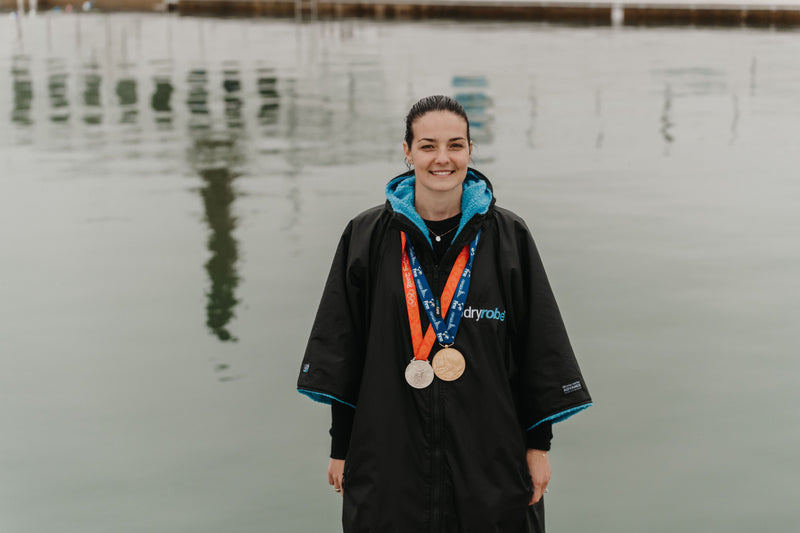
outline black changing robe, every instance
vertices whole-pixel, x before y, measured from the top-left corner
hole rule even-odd
[[[310,336],[297,385],[299,391],[325,404],[335,400],[357,408],[345,467],[343,520],[344,532],[416,533],[421,532],[519,533],[529,531],[532,510],[528,505],[533,490],[526,460],[524,431],[546,420],[560,421],[592,404],[533,240],[523,220],[509,211],[495,206],[488,179],[471,168],[464,184],[461,227],[437,269],[434,265],[430,241],[413,206],[413,171],[397,177],[387,186],[387,204],[361,213],[349,223],[340,240]],[[433,291],[439,295],[459,251],[482,229],[475,257],[470,288],[454,345],[466,356],[466,371],[453,383],[437,379],[424,390],[413,389],[404,379],[404,371],[413,354],[402,281],[400,231],[405,231],[411,240]],[[423,333],[428,321],[422,312]],[[440,347],[433,347],[430,359]]]

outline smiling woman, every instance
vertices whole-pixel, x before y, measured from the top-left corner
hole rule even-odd
[[[415,207],[423,219],[438,221],[454,216],[460,211],[461,188],[467,174],[468,165],[472,152],[472,143],[469,139],[468,124],[465,118],[448,111],[433,111],[425,114],[413,121],[413,127],[416,137],[402,144],[407,161],[415,168],[416,185],[415,190]],[[465,136],[465,123],[467,131]]]
[[[468,166],[472,150],[468,119],[461,104],[447,96],[432,96],[415,103],[407,117],[403,152],[414,169],[391,180],[386,188],[387,202],[355,217],[346,228],[338,246],[301,367],[297,390],[313,399],[333,406],[332,442],[328,481],[344,498],[343,531],[497,532],[516,533],[544,531],[543,498],[551,473],[548,455],[552,425],[592,405],[536,248],[523,219],[496,205],[490,182],[482,173]]]

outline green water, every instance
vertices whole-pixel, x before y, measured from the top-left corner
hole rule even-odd
[[[742,30],[579,28],[539,25],[225,20],[154,15],[49,14],[30,19],[0,18],[0,392],[0,531],[13,533],[337,531],[340,501],[326,483],[328,411],[293,391],[305,342],[338,235],[353,214],[382,201],[383,184],[404,168],[400,145],[405,111],[420,96],[440,92],[456,95],[469,106],[477,148],[474,164],[492,178],[499,203],[520,213],[532,226],[596,405],[555,429],[547,523],[552,532],[795,532],[800,422],[796,341],[800,289],[798,125],[800,121],[800,43],[797,33]]]

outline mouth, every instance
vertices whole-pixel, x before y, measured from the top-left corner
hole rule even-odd
[[[435,176],[444,177],[451,175],[456,171],[452,170],[438,170],[434,171],[429,172]]]

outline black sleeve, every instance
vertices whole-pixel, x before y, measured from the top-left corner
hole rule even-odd
[[[338,401],[352,406],[356,406],[363,364],[364,353],[365,303],[368,297],[366,286],[366,273],[368,258],[368,238],[355,236],[352,220],[341,237],[334,257],[306,349],[297,385],[298,391],[317,401],[329,404]]]
[[[341,403],[335,401],[331,403],[332,419],[332,423],[330,431],[331,439],[331,450],[330,457],[333,459],[345,459],[349,448],[350,439],[355,413],[355,409]]]
[[[516,219],[512,232],[515,243],[510,270],[511,296],[516,322],[513,336],[514,350],[520,370],[518,389],[522,427],[527,430],[534,429],[548,422],[553,423],[559,422],[590,406],[592,402],[568,337],[566,329],[543,265],[529,230],[521,219]]]
[[[552,428],[552,423],[548,421],[540,424],[533,428],[526,431],[526,447],[529,449],[533,449],[547,451],[551,450],[551,441],[553,437]]]

